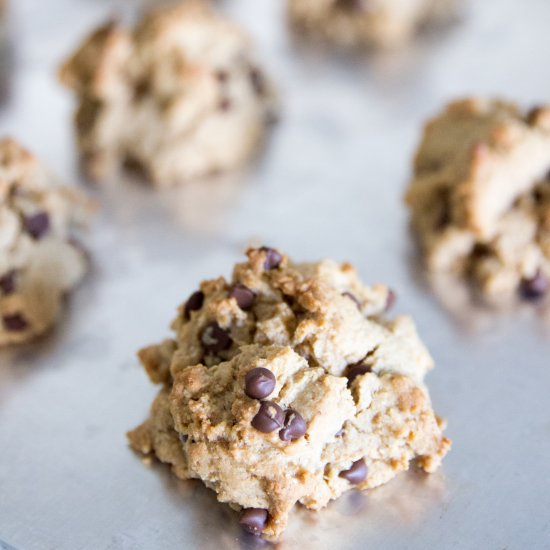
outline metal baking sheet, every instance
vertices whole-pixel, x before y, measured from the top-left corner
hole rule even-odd
[[[318,514],[297,508],[280,549],[550,549],[550,317],[549,306],[520,306],[498,313],[468,303],[461,289],[430,286],[423,277],[410,241],[402,195],[421,122],[450,98],[464,94],[500,94],[528,105],[550,99],[550,2],[543,0],[469,2],[459,22],[420,38],[400,52],[359,56],[334,55],[305,45],[286,32],[282,0],[226,0],[217,4],[256,35],[259,56],[281,87],[282,115],[262,157],[245,173],[160,194],[128,180],[113,189],[90,190],[104,206],[89,238],[95,269],[72,300],[67,315],[55,331],[33,345],[0,352],[0,541],[0,547],[25,550],[224,549],[254,548],[256,543],[239,535],[232,512],[198,483],[177,482],[163,465],[146,466],[126,445],[124,432],[144,419],[155,391],[136,362],[135,350],[165,336],[176,307],[203,278],[226,274],[250,241],[278,246],[298,259],[334,258],[355,263],[365,281],[389,283],[400,295],[396,310],[412,313],[438,364],[427,379],[437,411],[447,417],[454,446],[440,471],[430,476],[411,471],[370,494],[351,493]],[[114,12],[133,17],[137,4],[128,0],[10,0],[11,61],[1,66],[9,85],[0,108],[0,133],[14,135],[49,163],[66,181],[79,183],[71,127],[72,97],[56,83],[55,68],[84,32]]]

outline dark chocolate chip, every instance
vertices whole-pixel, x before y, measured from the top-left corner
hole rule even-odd
[[[224,83],[227,82],[229,78],[229,74],[227,71],[223,70],[218,70],[214,73],[216,78],[220,83]]]
[[[247,310],[251,308],[253,304],[255,297],[254,292],[244,285],[240,283],[236,283],[232,288],[229,294],[229,298],[233,298],[237,301],[237,305],[243,310]]]
[[[4,317],[2,319],[5,330],[11,332],[19,332],[23,331],[27,329],[29,325],[26,319],[20,314],[16,312],[16,314],[2,316]]]
[[[335,435],[335,437],[341,437],[343,434],[344,433],[344,429],[342,427]]]
[[[15,271],[13,270],[8,272],[0,278],[0,289],[5,295],[12,294],[15,290],[16,285],[15,282]]]
[[[228,332],[223,329],[215,322],[210,322],[204,329],[201,336],[201,340],[204,350],[215,353],[228,349],[232,345],[232,340]]]
[[[45,212],[39,212],[28,216],[26,216],[24,220],[25,229],[33,238],[37,240],[44,236],[45,233],[47,233],[50,227],[50,220],[49,215]]]
[[[253,88],[255,92],[258,96],[262,96],[266,93],[267,89],[265,79],[261,71],[255,67],[250,68],[250,80]]]
[[[353,301],[356,305],[359,310],[361,310],[361,302],[350,292],[344,292],[342,295],[347,297]]]
[[[268,518],[268,513],[266,509],[252,508],[244,509],[240,513],[239,523],[244,530],[255,535],[259,535],[266,526]]]
[[[220,101],[219,105],[219,109],[222,111],[226,112],[230,110],[232,106],[232,101],[228,98],[222,98]]]
[[[184,444],[187,442],[188,438],[189,437],[185,434],[181,434],[180,432],[179,437],[180,441],[183,445]]]
[[[203,305],[204,301],[204,293],[201,291],[196,291],[189,297],[185,304],[184,309],[185,317],[189,318],[191,311],[196,311],[201,309]]]
[[[397,299],[396,293],[393,290],[389,289],[386,301],[385,310],[387,311],[391,309],[395,303]]]
[[[247,396],[256,399],[263,399],[272,393],[276,384],[276,379],[274,375],[269,369],[259,367],[261,368],[254,368],[246,374],[245,381],[245,392]]]
[[[473,248],[471,254],[473,258],[477,259],[481,259],[489,257],[492,253],[490,248],[487,244],[481,243],[476,243]]]
[[[142,100],[151,93],[151,82],[145,78],[143,78],[136,83],[134,90],[134,101],[138,102]]]
[[[548,279],[541,270],[538,270],[534,277],[529,279],[525,278],[521,280],[519,290],[522,297],[526,300],[537,300],[543,297],[548,291],[550,284]]]
[[[264,246],[259,249],[266,254],[266,258],[264,264],[264,268],[267,270],[276,269],[280,264],[282,260],[281,254],[276,250],[272,248],[266,247]]]
[[[348,386],[351,386],[352,383],[358,376],[363,375],[371,371],[371,367],[361,362],[354,364],[350,365],[347,369],[346,376],[348,379]]]
[[[279,436],[282,441],[293,441],[299,439],[306,433],[307,427],[306,423],[302,416],[295,410],[290,409],[285,412],[284,427],[279,431]]]
[[[285,416],[283,411],[280,406],[273,402],[269,401],[263,401],[261,404],[258,412],[252,420],[251,425],[262,433],[270,433],[282,427],[284,422]]]
[[[341,471],[338,476],[345,479],[349,482],[354,485],[359,484],[364,481],[367,477],[368,470],[366,465],[364,459],[360,459],[352,464],[349,470]]]

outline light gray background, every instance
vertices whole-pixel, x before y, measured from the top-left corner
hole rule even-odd
[[[427,476],[412,472],[367,495],[351,494],[319,514],[297,510],[281,549],[477,549],[514,550],[550,548],[550,360],[550,313],[543,307],[524,306],[499,314],[468,305],[461,288],[445,287],[436,294],[421,275],[409,238],[402,196],[421,122],[454,96],[473,93],[500,94],[528,105],[550,99],[550,1],[474,0],[456,25],[422,38],[400,53],[355,58],[335,57],[293,43],[286,33],[281,0],[226,0],[225,9],[256,35],[260,57],[281,88],[282,117],[261,160],[245,175],[186,187],[163,195],[129,182],[96,193],[104,207],[89,239],[95,262],[94,272],[73,299],[67,316],[55,332],[34,345],[0,353],[0,538],[19,550],[253,548],[249,540],[239,538],[232,513],[197,483],[177,483],[164,466],[145,467],[127,447],[123,433],[144,419],[155,391],[136,362],[135,349],[164,337],[175,310],[202,278],[226,274],[250,241],[278,246],[297,259],[333,258],[355,262],[365,281],[390,283],[400,295],[396,310],[412,313],[438,364],[428,381],[437,411],[447,417],[454,447],[438,474]],[[9,94],[0,107],[0,131],[15,136],[50,163],[66,181],[78,181],[70,122],[73,100],[55,81],[55,68],[84,32],[118,9],[130,14],[131,0],[12,0],[13,59]]]

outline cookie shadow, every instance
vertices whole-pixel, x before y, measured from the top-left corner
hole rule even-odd
[[[393,528],[397,524],[406,532],[415,531],[430,513],[440,510],[442,504],[447,498],[446,480],[441,473],[427,474],[415,468],[401,475],[382,487],[366,492],[352,490],[319,511],[312,511],[298,504],[292,511],[288,527],[280,541],[272,543],[243,532],[238,525],[238,513],[225,504],[219,503],[214,493],[197,480],[182,481],[175,477],[168,466],[153,459],[151,467],[160,480],[169,499],[191,517],[190,525],[181,534],[182,540],[199,541],[198,546],[205,549],[249,550],[266,549],[291,550],[298,548],[305,550],[317,550],[321,548],[351,548],[354,541],[365,541]]]

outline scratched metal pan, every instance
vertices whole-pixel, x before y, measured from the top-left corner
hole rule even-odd
[[[177,482],[163,465],[146,466],[126,445],[124,432],[143,420],[156,390],[136,363],[135,349],[164,337],[176,307],[203,278],[227,274],[248,242],[268,243],[289,252],[296,260],[330,257],[355,263],[365,281],[387,283],[398,291],[397,311],[412,313],[438,367],[427,377],[436,410],[447,418],[454,445],[441,470],[430,476],[411,471],[369,494],[349,494],[318,514],[297,508],[280,549],[550,549],[550,306],[519,306],[499,313],[471,304],[463,289],[427,283],[410,242],[402,196],[421,122],[450,98],[467,93],[498,94],[528,105],[550,100],[550,2],[546,0],[473,0],[456,23],[422,37],[400,52],[348,57],[305,46],[286,32],[282,0],[227,0],[217,4],[256,36],[260,56],[280,87],[282,114],[263,155],[247,172],[161,194],[128,180],[113,188],[91,191],[104,206],[89,238],[95,269],[72,299],[66,316],[54,332],[32,345],[0,352],[0,542],[1,547],[25,550],[226,549],[253,548],[256,544],[239,535],[232,512],[197,482]],[[70,125],[73,100],[55,81],[55,67],[85,31],[115,12],[132,18],[137,6],[128,0],[12,0],[9,27],[10,49],[2,55],[3,90],[0,117],[0,133],[14,135],[48,162],[66,180],[80,185]]]

